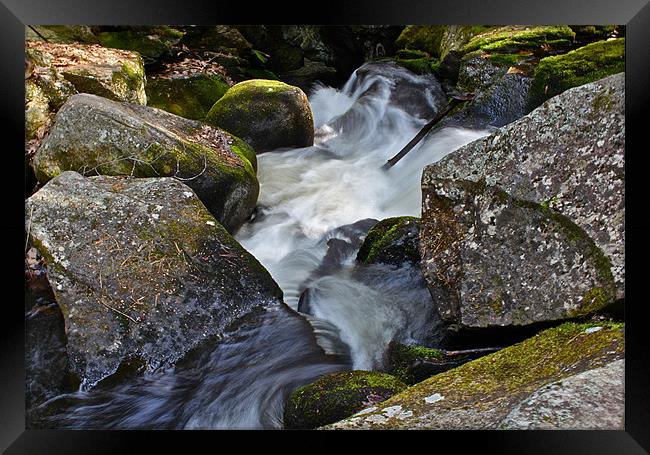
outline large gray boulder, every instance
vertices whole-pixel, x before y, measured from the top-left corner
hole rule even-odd
[[[513,409],[499,426],[500,429],[523,429],[527,430],[550,429],[594,430],[624,430],[625,402],[624,384],[625,360],[621,359],[595,369],[586,371],[547,385],[534,392]]]
[[[178,180],[170,178],[150,178],[136,179],[102,176],[86,178],[75,172],[63,172],[28,199],[26,205],[26,228],[30,242],[40,250],[47,263],[47,277],[64,315],[70,368],[87,387],[114,373],[122,363],[127,361],[149,371],[172,365],[188,351],[221,334],[241,317],[255,310],[282,305],[282,292],[262,265],[239,245],[206,209],[191,189]]]
[[[452,302],[441,302],[442,311],[449,322],[472,325],[524,323],[554,319],[592,312],[624,296],[624,74],[618,74],[594,83],[571,89],[552,99],[528,115],[488,136],[465,146],[423,170],[423,210],[420,240],[424,274],[434,295],[446,294]],[[491,319],[510,304],[509,315]],[[455,267],[442,271],[441,258]],[[569,275],[578,281],[564,282]],[[476,309],[482,316],[470,315]]]
[[[440,316],[449,323],[465,328],[480,328],[496,326],[519,325],[569,318],[597,311],[614,300],[616,291],[608,260],[585,232],[566,217],[538,204],[514,198],[498,188],[466,180],[430,179],[426,187],[427,195],[423,207],[423,225],[421,229],[421,246],[423,271]]]
[[[36,153],[33,163],[36,177],[42,184],[68,169],[88,175],[121,175],[137,177],[174,177],[187,183],[219,222],[232,232],[249,217],[256,203],[259,187],[255,170],[255,154],[248,145],[236,137],[219,129],[156,109],[132,104],[114,102],[97,96],[81,94],[71,97],[59,111],[49,134]]]

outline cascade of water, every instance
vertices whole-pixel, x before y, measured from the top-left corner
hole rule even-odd
[[[320,85],[310,95],[317,131],[314,147],[266,153],[258,157],[260,189],[258,216],[236,234],[241,244],[261,261],[283,289],[287,305],[297,310],[301,293],[309,288],[310,315],[305,319],[286,307],[258,315],[223,340],[172,370],[134,379],[120,385],[60,396],[43,405],[48,426],[97,428],[281,428],[283,403],[292,390],[329,372],[350,368],[373,369],[381,365],[384,349],[392,338],[418,343],[431,337],[430,327],[424,325],[434,308],[417,267],[406,265],[396,269],[381,266],[355,267],[356,249],[372,220],[404,215],[420,216],[420,178],[423,167],[488,132],[455,128],[444,129],[430,136],[389,172],[381,170],[382,164],[415,135],[442,101],[432,88],[437,82],[431,77],[414,75],[396,65],[364,64],[340,90]],[[354,246],[342,249],[323,264],[332,238]]]

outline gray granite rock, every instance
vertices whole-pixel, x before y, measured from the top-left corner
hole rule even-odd
[[[26,229],[30,241],[44,256],[47,266],[47,277],[64,316],[70,367],[86,388],[112,374],[126,361],[150,371],[172,365],[186,353],[204,342],[219,336],[241,317],[255,310],[282,305],[282,292],[263,266],[237,243],[206,209],[189,187],[173,178],[130,178],[101,176],[86,178],[75,172],[63,172],[28,199],[26,205]]]
[[[539,204],[553,213],[564,215],[583,230],[605,254],[617,287],[616,298],[624,298],[624,150],[625,143],[624,86],[624,72],[595,82],[571,89],[549,100],[526,116],[500,129],[491,135],[462,147],[442,160],[425,168],[422,178],[424,211],[434,192],[433,182],[439,179],[455,179],[479,181],[509,193],[514,198]],[[427,226],[432,219],[423,214],[423,245],[431,231]],[[431,261],[433,249],[427,248],[422,259],[427,263]],[[536,266],[529,261],[523,261],[521,265]],[[522,269],[520,276],[525,275],[527,269]]]
[[[605,366],[584,372],[547,385],[535,391],[512,410],[500,425],[499,429],[521,429],[528,430],[551,429],[592,430],[624,430],[625,402],[624,384],[625,360],[618,360]]]

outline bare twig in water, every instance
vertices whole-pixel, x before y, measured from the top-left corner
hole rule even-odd
[[[387,161],[381,169],[387,170],[394,166],[398,162],[423,138],[424,138],[431,129],[456,106],[462,103],[473,99],[474,95],[470,93],[453,96],[445,107],[429,122],[419,131],[415,137],[394,156]]]

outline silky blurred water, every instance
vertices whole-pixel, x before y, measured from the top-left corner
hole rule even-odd
[[[329,372],[347,369],[375,369],[382,366],[384,351],[391,340],[435,343],[431,322],[436,320],[434,308],[418,267],[407,263],[397,267],[356,265],[356,251],[372,220],[362,223],[366,228],[342,227],[366,219],[380,220],[391,216],[420,215],[420,181],[422,168],[488,132],[448,127],[428,136],[390,171],[381,170],[384,163],[408,142],[428,120],[417,113],[434,112],[441,101],[432,88],[431,76],[417,76],[394,65],[369,64],[359,69],[341,89],[319,86],[309,96],[315,120],[316,139],[313,147],[270,152],[258,156],[258,175],[261,187],[256,218],[239,230],[235,238],[266,267],[283,290],[287,306],[254,315],[246,324],[172,369],[83,392],[62,395],[47,402],[32,414],[39,426],[73,428],[185,428],[189,429],[252,428],[281,428],[284,401],[291,391]],[[330,240],[336,238],[350,246],[324,263]],[[301,294],[309,289],[309,315],[296,314]],[[398,81],[410,83],[409,96],[401,96]]]

